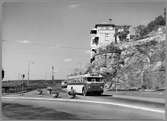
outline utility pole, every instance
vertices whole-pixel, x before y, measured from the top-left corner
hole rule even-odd
[[[30,71],[30,63],[28,61],[28,75],[27,86],[29,83]]]
[[[166,8],[164,8],[164,13],[165,25],[166,23]]]
[[[27,82],[27,87],[29,85],[30,79],[30,65],[35,63],[32,61],[28,61],[28,70],[27,79],[28,77]]]
[[[105,67],[107,67],[107,52],[106,51],[104,56],[105,56]],[[106,50],[107,51],[107,50]]]
[[[24,82],[25,74],[20,75],[22,76],[22,96],[24,92]]]
[[[4,78],[5,72],[2,68],[2,81]]]
[[[54,80],[54,66],[52,66],[52,80]]]

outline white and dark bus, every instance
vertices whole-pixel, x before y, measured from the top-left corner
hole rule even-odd
[[[82,94],[85,96],[89,93],[95,93],[99,95],[102,95],[104,87],[103,77],[101,75],[97,76],[98,75],[94,76],[89,74],[84,74],[86,75],[69,76],[67,80],[67,90],[68,92],[72,89],[70,88],[73,87],[73,89],[77,92],[75,93]]]

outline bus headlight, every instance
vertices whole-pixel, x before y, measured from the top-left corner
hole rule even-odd
[[[103,86],[100,86],[101,89],[103,89]]]

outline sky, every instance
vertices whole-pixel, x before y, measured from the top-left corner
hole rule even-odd
[[[89,54],[90,46],[90,31],[94,26],[95,24],[108,22],[108,18],[112,18],[112,24],[123,25],[127,24],[134,26],[142,24],[146,24],[153,19],[159,15],[163,15],[163,9],[167,5],[162,2],[125,2],[114,2],[110,1],[88,0],[80,1],[82,0],[56,0],[51,2],[9,2],[3,4],[2,15],[2,60],[2,66],[5,71],[5,80],[10,80],[21,79],[21,74],[25,74],[25,78],[27,78],[28,68],[29,66],[30,74],[30,79],[51,79],[51,67],[54,66],[54,75],[56,79],[65,79],[69,73],[73,72],[75,68],[84,68],[90,61],[90,52]]]

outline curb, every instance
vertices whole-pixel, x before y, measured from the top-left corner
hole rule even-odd
[[[144,102],[157,103],[165,104],[166,102],[166,100],[162,98],[154,98],[140,97],[131,96],[117,95],[113,95],[112,97],[119,99],[130,100],[134,100]]]
[[[83,103],[87,103],[102,104],[111,105],[124,107],[127,108],[137,109],[141,110],[154,112],[159,113],[163,113],[164,115],[165,111],[164,109],[149,108],[144,106],[145,107],[141,106],[137,106],[129,104],[118,103],[114,102],[98,101],[82,100],[78,99],[80,100],[76,99],[66,99],[50,98],[36,98],[32,97],[34,98],[30,97],[1,97],[1,99],[16,99],[31,100],[35,100],[50,101],[54,101],[69,102]]]

